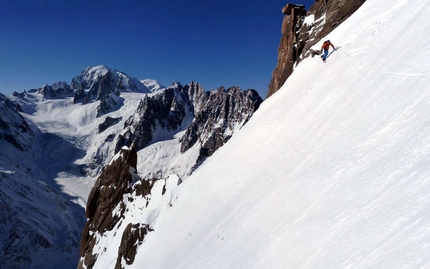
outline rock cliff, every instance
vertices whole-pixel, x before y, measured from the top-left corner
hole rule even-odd
[[[123,148],[109,166],[106,166],[98,178],[89,195],[86,210],[87,223],[84,228],[81,243],[81,249],[80,253],[81,257],[78,268],[91,268],[94,264],[97,256],[93,254],[93,249],[100,239],[99,236],[107,231],[111,231],[118,222],[124,213],[126,208],[122,200],[124,194],[130,192],[132,183],[139,179],[136,173],[137,159],[137,152],[133,149],[129,149]]]
[[[142,244],[147,233],[155,231],[151,226],[154,216],[151,212],[157,207],[152,201],[159,202],[161,197],[166,194],[166,190],[178,185],[180,181],[174,178],[173,180],[143,179],[136,174],[137,154],[134,144],[131,148],[123,147],[109,165],[105,167],[95,184],[89,195],[86,211],[87,222],[83,230],[81,242],[80,257],[78,268],[93,268],[101,256],[108,255],[110,260],[115,261],[115,269],[121,269],[126,264],[131,265],[134,261],[138,246]],[[141,218],[129,218],[130,215],[140,215]],[[113,238],[121,238],[119,240]]]
[[[282,24],[281,37],[280,44],[278,48],[278,62],[272,74],[272,78],[269,87],[267,97],[269,97],[277,91],[291,74],[295,66],[303,59],[311,55],[309,49],[338,26],[357,10],[366,0],[317,0],[306,13],[303,5],[288,4],[281,10],[285,15]],[[304,18],[310,18],[308,21]]]

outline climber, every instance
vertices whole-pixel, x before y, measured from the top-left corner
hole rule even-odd
[[[336,51],[336,49],[332,43],[331,44],[330,40],[328,40],[324,42],[321,48],[321,53],[325,52],[324,53],[321,57],[325,63],[327,56],[328,58],[328,54],[330,46],[332,46],[335,51]]]

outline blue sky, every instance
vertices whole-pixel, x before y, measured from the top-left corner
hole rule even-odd
[[[281,26],[283,16],[281,9],[289,2],[282,0],[215,1],[131,0],[118,1],[106,0],[0,0],[0,92],[7,95],[14,91],[28,90],[61,81],[69,82],[86,67],[101,64],[124,72],[139,79],[155,79],[167,87],[176,80],[186,85],[192,81],[198,81],[206,90],[215,89],[221,86],[238,86],[243,89],[254,88],[265,98],[272,72],[276,65]],[[315,0],[297,1],[296,4],[305,4],[307,10]]]

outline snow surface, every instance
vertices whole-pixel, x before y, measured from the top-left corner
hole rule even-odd
[[[154,92],[160,90],[167,88],[166,87],[160,84],[157,80],[151,79],[147,79],[139,81],[152,92]]]
[[[311,25],[313,24],[315,20],[315,15],[313,14],[308,15],[310,16],[306,16],[303,20],[303,24],[306,25]]]
[[[430,268],[430,100],[430,42],[428,33],[430,12],[429,2],[422,0],[367,0],[361,8],[327,37],[341,49],[331,55],[326,65],[316,58],[308,58],[299,65],[280,91],[265,101],[245,127],[179,186],[172,190],[171,206],[166,203],[156,211],[158,216],[144,242],[139,248],[134,264],[125,268],[388,268]]]

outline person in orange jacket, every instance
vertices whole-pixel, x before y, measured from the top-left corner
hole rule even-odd
[[[335,51],[336,49],[332,43],[331,44],[330,40],[328,40],[324,42],[321,48],[321,53],[325,52],[324,53],[322,56],[323,61],[325,62],[328,55],[329,49],[331,45]]]

